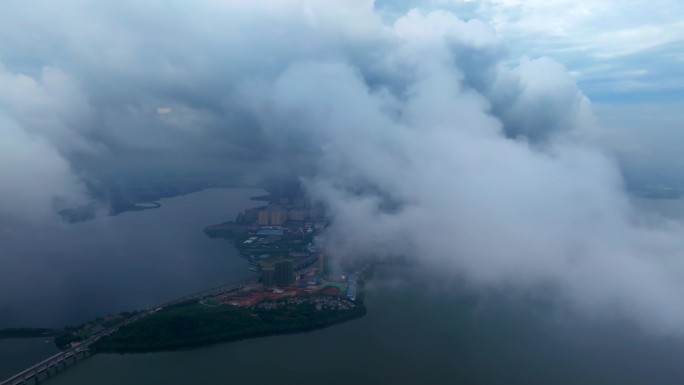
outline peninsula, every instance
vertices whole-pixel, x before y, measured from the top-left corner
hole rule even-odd
[[[267,201],[268,205],[246,210],[238,214],[234,221],[208,227],[203,230],[211,238],[230,238],[258,276],[243,282],[210,289],[163,304],[151,310],[134,312],[125,312],[96,319],[75,327],[68,327],[62,330],[20,328],[0,330],[0,338],[46,336],[54,336],[58,347],[65,351],[87,344],[90,351],[127,353],[179,349],[269,335],[302,332],[329,326],[363,316],[366,312],[363,300],[364,279],[370,272],[368,266],[347,266],[332,272],[325,250],[319,245],[318,237],[328,222],[323,208],[312,204],[297,191],[294,193],[274,194],[254,199]]]
[[[264,300],[252,306],[239,306],[223,304],[214,299],[186,302],[165,308],[137,322],[120,329],[117,333],[104,337],[94,344],[94,349],[99,352],[133,353],[188,348],[217,343],[270,335],[302,332],[325,327],[356,318],[364,315],[366,311],[362,302],[356,303],[344,298],[314,295],[312,296],[298,296],[285,299]]]

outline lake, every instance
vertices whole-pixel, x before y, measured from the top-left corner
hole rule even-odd
[[[10,234],[0,234],[0,269],[3,275],[0,285],[0,328],[22,326],[45,327],[60,327],[79,324],[96,317],[123,311],[141,309],[216,285],[246,278],[252,273],[229,241],[208,238],[201,230],[204,226],[234,219],[239,210],[264,204],[248,198],[266,194],[262,189],[210,189],[192,194],[161,200],[161,208],[131,212],[81,223],[46,226],[39,231],[20,231]],[[56,351],[53,345],[40,340],[0,340],[0,377],[5,377]]]
[[[456,283],[442,285],[417,267],[378,266],[367,290],[367,315],[361,319],[308,333],[252,339],[189,350],[146,354],[99,354],[69,369],[47,383],[56,385],[91,384],[169,384],[210,383],[255,384],[264,383],[299,384],[313,381],[328,384],[370,383],[418,384],[681,384],[684,377],[684,341],[647,336],[630,324],[593,322],[550,315],[542,304],[496,293],[486,296],[471,292]],[[232,218],[239,208],[257,204],[247,197],[262,194],[253,190],[209,190],[163,201],[160,209],[127,213],[103,221],[80,224],[85,229],[74,234],[101,238],[78,241],[80,246],[65,247],[61,261],[67,263],[67,251],[85,250],[74,259],[87,267],[62,267],[74,281],[72,291],[41,294],[62,302],[68,301],[69,306],[47,307],[45,323],[35,322],[29,305],[18,306],[26,311],[4,317],[31,320],[37,325],[82,320],[106,313],[142,307],[218,283],[246,276],[249,272],[228,242],[208,239],[199,230],[206,225]],[[26,340],[25,357],[33,357],[51,345],[39,340]],[[46,276],[37,285],[53,289],[61,287]],[[682,202],[655,202],[669,211],[677,211],[671,205],[683,207]],[[77,295],[77,300],[59,297],[63,295]]]

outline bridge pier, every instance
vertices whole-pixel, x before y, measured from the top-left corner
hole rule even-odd
[[[24,377],[22,382],[20,383],[25,385],[34,384],[38,384],[38,382],[37,373],[33,372],[31,373],[29,373],[25,376]]]
[[[39,364],[19,375],[13,378],[1,382],[0,385],[36,385],[58,374],[63,370],[67,368],[83,361],[94,354],[89,349],[84,349],[56,356],[51,360],[47,360]]]
[[[34,378],[34,384],[38,384],[42,381],[47,379],[49,377],[47,374],[43,375],[44,372],[47,372],[45,371],[41,371],[43,372],[37,372]]]
[[[65,365],[65,361],[64,358],[59,358],[59,359],[55,361],[53,366],[55,370],[55,373],[57,373],[60,371],[61,367]]]

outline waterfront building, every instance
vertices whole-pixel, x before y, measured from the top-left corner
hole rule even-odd
[[[257,208],[253,208],[251,209],[247,209],[240,213],[238,215],[236,219],[236,223],[245,223],[249,224],[250,223],[257,222],[258,220],[258,214],[259,212]]]
[[[262,276],[261,274],[262,284],[266,287],[275,286],[276,284],[276,275],[274,266],[266,266],[262,268]]]

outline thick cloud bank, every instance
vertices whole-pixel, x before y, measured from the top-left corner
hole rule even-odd
[[[655,331],[680,333],[684,324],[684,244],[681,225],[642,217],[629,203],[618,166],[598,146],[600,135],[587,100],[562,65],[547,58],[511,58],[491,27],[477,20],[465,21],[450,13],[412,11],[388,24],[375,13],[372,1],[206,1],[103,2],[95,8],[77,0],[60,4],[49,18],[32,8],[31,1],[12,2],[0,18],[0,60],[6,64],[0,73],[0,142],[1,215],[8,215],[83,198],[82,182],[137,169],[195,172],[217,166],[240,177],[283,174],[302,177],[311,194],[328,205],[335,221],[327,236],[330,253],[342,259],[403,254],[479,287],[530,289],[550,288],[576,309],[625,315]],[[28,15],[31,34],[16,31],[11,14]]]
[[[81,183],[74,174],[68,161],[60,151],[67,153],[78,147],[86,151],[88,146],[74,129],[83,115],[88,113],[88,106],[82,99],[70,78],[58,70],[47,66],[36,79],[24,75],[11,73],[0,66],[0,166],[0,220],[28,220],[32,222],[44,221],[54,217],[55,210],[73,205],[85,198],[85,192]]]

